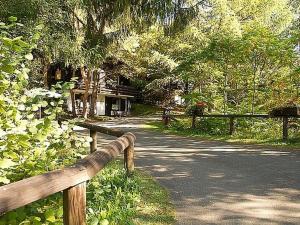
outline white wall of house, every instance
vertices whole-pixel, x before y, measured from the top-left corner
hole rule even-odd
[[[101,94],[97,96],[96,109],[96,115],[101,116],[105,116],[106,110],[105,111],[106,106],[105,101],[105,95]],[[129,99],[130,98],[125,97],[121,97],[117,99],[117,105],[113,105],[113,109],[114,107],[117,109],[119,108],[121,103],[121,99],[124,99],[125,101],[125,112],[128,113],[130,112],[131,107],[131,103]],[[72,103],[71,96],[69,96],[67,100],[68,111],[71,112],[72,112]],[[81,101],[81,103],[81,109],[83,106]],[[88,106],[89,108],[89,103]],[[112,97],[114,97],[113,95]]]
[[[105,115],[105,96],[103,95],[98,95],[96,106],[96,115]]]
[[[184,103],[184,99],[179,95],[175,95],[174,100],[177,105],[183,105]]]

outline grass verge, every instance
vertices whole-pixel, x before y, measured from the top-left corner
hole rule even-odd
[[[139,181],[141,193],[141,199],[139,203],[136,215],[134,219],[134,224],[139,225],[170,225],[175,223],[175,211],[172,204],[170,203],[170,199],[169,192],[163,187],[158,184],[151,176],[144,172],[137,170],[135,173],[135,175]]]
[[[155,121],[149,122],[143,128],[148,129],[158,132],[166,134],[172,134],[181,136],[188,137],[198,138],[202,140],[208,140],[223,141],[231,143],[244,144],[254,144],[266,146],[279,147],[285,147],[291,149],[296,149],[300,150],[300,137],[295,137],[289,138],[288,142],[283,142],[282,139],[268,138],[270,139],[247,138],[247,134],[240,133],[232,136],[227,134],[211,134],[199,131],[200,130],[188,128],[168,127],[164,126],[161,121]],[[244,136],[246,138],[241,138]]]
[[[157,183],[151,176],[142,171],[136,170],[132,176],[127,177],[123,164],[123,160],[117,160],[108,164],[97,176],[87,183],[87,224],[92,225],[172,225],[175,221],[175,216],[174,209],[171,204],[168,191]],[[27,225],[57,225],[63,223],[63,210],[62,193],[58,193],[47,198],[10,212],[0,217],[0,225],[16,225],[20,224]]]

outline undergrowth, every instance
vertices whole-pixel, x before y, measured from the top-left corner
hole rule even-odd
[[[168,192],[157,183],[151,176],[139,171],[135,171],[133,176],[128,177],[120,161],[116,161],[111,163],[87,184],[87,220],[89,225],[148,225],[162,225],[173,224],[174,220],[174,210],[170,202]],[[63,222],[63,210],[62,193],[58,193],[43,200],[38,201],[27,206],[8,213],[0,218],[0,225],[61,225]]]
[[[296,120],[290,122],[289,135],[289,139],[287,142],[283,142],[282,137],[282,123],[281,119],[255,119],[239,118],[235,120],[235,131],[233,135],[229,135],[229,119],[219,118],[202,118],[197,120],[195,129],[191,129],[191,118],[186,117],[170,123],[169,127],[165,127],[161,122],[150,122],[147,127],[162,132],[194,137],[216,140],[222,140],[231,142],[252,143],[285,146],[296,147],[300,147],[300,133],[299,129],[300,125]]]
[[[131,116],[148,116],[157,114],[161,115],[162,113],[162,109],[157,106],[141,104],[133,104],[131,110]]]

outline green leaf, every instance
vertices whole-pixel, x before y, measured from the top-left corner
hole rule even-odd
[[[31,61],[32,59],[33,61],[33,55],[30,53],[26,55],[25,56],[26,59]]]
[[[100,225],[109,225],[109,221],[107,219],[103,219],[105,220],[100,221]]]
[[[4,160],[0,160],[0,168],[5,169],[16,165],[17,164],[10,159],[2,159]]]
[[[8,18],[9,23],[10,22],[16,22],[17,21],[17,17],[11,16]]]
[[[98,225],[99,223],[99,222],[98,218],[95,217],[91,220],[90,225]]]
[[[42,30],[44,27],[44,25],[42,24],[38,24],[40,25],[36,26],[37,31],[38,30]]]
[[[56,220],[55,215],[55,211],[51,209],[47,210],[45,213],[45,217],[47,221],[51,222],[55,222]]]
[[[0,177],[0,183],[6,184],[10,183],[10,180],[5,177]]]
[[[11,73],[10,74],[14,73],[15,69],[12,65],[3,65],[0,67],[0,71],[3,71],[7,73]]]

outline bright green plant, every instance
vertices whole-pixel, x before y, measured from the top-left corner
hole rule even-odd
[[[85,145],[89,143],[82,138],[78,138],[72,131],[72,122],[65,122],[59,123],[57,118],[62,112],[63,99],[67,96],[66,90],[69,89],[71,84],[58,84],[50,90],[38,89],[28,89],[28,76],[29,70],[27,65],[33,60],[32,49],[36,47],[35,43],[39,35],[35,33],[29,41],[25,42],[21,36],[14,36],[14,31],[20,24],[16,23],[16,17],[10,17],[11,24],[0,23],[0,137],[0,184],[6,184],[49,171],[59,168],[72,162],[85,150]],[[56,195],[49,199],[34,203],[34,206],[26,207],[7,214],[0,219],[0,224],[59,224],[61,211],[60,207],[56,206],[61,204]],[[72,145],[75,141],[76,151]],[[27,214],[32,216],[26,217]]]
[[[89,183],[87,195],[88,201],[88,212],[89,216],[88,220],[90,225],[118,225],[120,224],[129,225],[133,224],[133,217],[136,213],[137,205],[140,200],[140,192],[139,183],[135,176],[131,177],[127,177],[125,169],[122,169],[119,162],[114,162],[107,167],[97,176]]]

